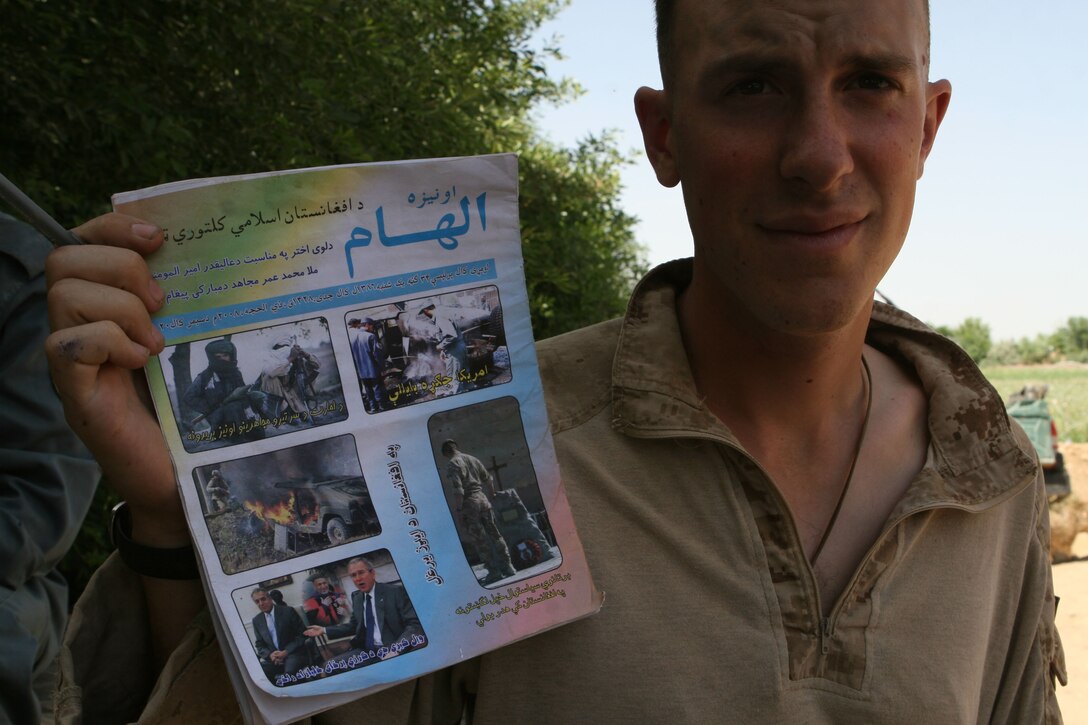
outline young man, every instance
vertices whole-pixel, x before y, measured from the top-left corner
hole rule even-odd
[[[639,89],[635,99],[649,157],[662,184],[682,184],[695,244],[695,259],[659,267],[638,285],[625,317],[544,342],[538,347],[560,466],[595,580],[608,596],[602,613],[356,703],[353,714],[383,713],[388,720],[451,722],[469,710],[473,722],[737,722],[1023,723],[1060,722],[1053,687],[1062,670],[1047,556],[1047,508],[1029,443],[1010,425],[998,397],[963,352],[899,310],[873,304],[873,291],[905,240],[915,189],[951,96],[947,81],[928,81],[928,11],[923,0],[657,0],[664,90]],[[129,391],[118,367],[134,368],[162,346],[146,315],[162,302],[137,254],[111,249],[132,266],[124,278],[104,274],[79,249],[55,253],[52,279],[74,286],[56,299],[56,327],[79,324],[76,276],[131,290],[115,294],[117,327],[95,322],[56,333],[49,348],[73,426],[112,410],[154,431],[153,422]],[[132,532],[151,545],[172,545],[186,540],[162,444],[138,481],[108,475],[153,529]],[[79,229],[87,237],[146,253],[159,245],[159,233],[114,215]],[[102,430],[84,431],[105,465],[116,457]],[[163,675],[168,679],[189,660],[177,654]],[[109,337],[94,343],[95,324]]]

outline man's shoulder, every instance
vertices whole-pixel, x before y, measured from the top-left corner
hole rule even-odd
[[[541,377],[553,432],[559,432],[579,424],[600,410],[611,401],[612,369],[618,340],[623,321],[621,317],[609,320],[543,340],[537,346]]]
[[[912,371],[924,392],[930,449],[942,474],[958,484],[945,483],[966,500],[999,500],[1002,492],[1024,485],[1034,477],[1034,464],[1029,446],[1025,448],[1010,425],[1001,396],[966,352],[955,343],[902,310],[878,303],[874,308],[868,342],[902,363]]]
[[[375,594],[399,594],[406,593],[403,584],[399,582],[376,582],[374,586]]]
[[[406,591],[403,585],[398,582],[376,582],[373,590],[375,602],[384,606],[392,606],[400,607],[402,602],[409,599]]]

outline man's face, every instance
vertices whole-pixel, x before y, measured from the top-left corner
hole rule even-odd
[[[330,586],[327,580],[323,579],[316,579],[313,581],[316,592],[321,595],[327,594],[330,590]]]
[[[375,575],[372,569],[368,568],[364,562],[354,562],[349,565],[349,574],[358,590],[365,593],[369,592],[373,587],[375,583]]]
[[[274,603],[268,594],[262,591],[259,591],[252,594],[252,598],[254,602],[263,613],[267,613],[272,610]]]
[[[652,162],[662,184],[682,186],[696,251],[695,282],[703,301],[783,333],[812,334],[839,329],[868,309],[873,290],[899,252],[910,222],[916,185],[951,91],[946,82],[927,83],[927,36],[923,0],[680,0],[676,7],[672,75],[665,93],[639,91],[636,102]]]

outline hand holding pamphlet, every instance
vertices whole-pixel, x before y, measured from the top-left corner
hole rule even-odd
[[[167,347],[146,368],[154,402],[171,454],[210,603],[243,710],[253,722],[293,720],[595,612],[600,606],[560,481],[538,375],[520,252],[516,160],[511,154],[485,157],[345,166],[182,182],[114,196],[115,208],[162,226],[166,243],[147,261],[167,300],[155,318]]]

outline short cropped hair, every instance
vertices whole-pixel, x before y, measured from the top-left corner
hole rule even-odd
[[[363,563],[368,571],[373,571],[374,567],[370,560],[363,556],[359,556],[353,558],[348,561],[348,568],[354,563]]]
[[[671,79],[672,54],[671,41],[673,31],[676,0],[655,0],[656,35],[660,69],[663,82],[667,88]],[[926,31],[927,59],[929,55],[930,35],[930,5],[929,0],[924,0],[924,7],[926,23]]]

